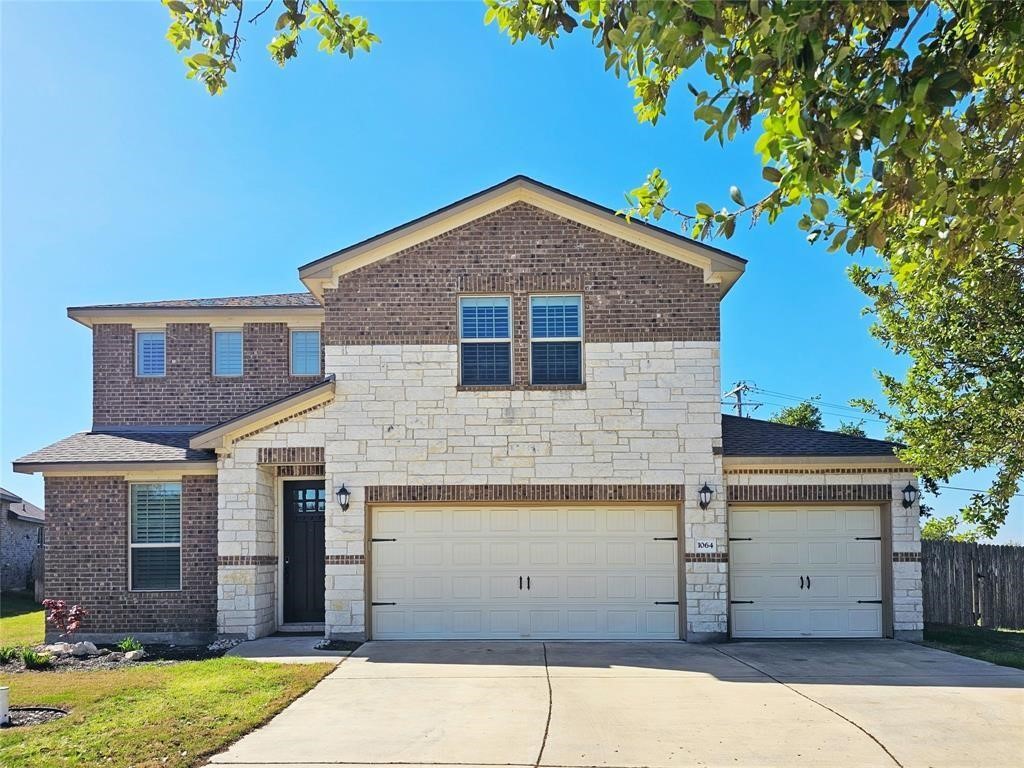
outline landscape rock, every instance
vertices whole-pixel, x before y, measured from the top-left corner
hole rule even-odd
[[[61,642],[50,644],[42,646],[42,652],[57,656],[64,656],[72,654],[73,647],[71,643]]]
[[[109,653],[107,659],[111,661],[122,661],[124,658],[124,653],[118,651],[114,651]]]
[[[97,655],[98,651],[96,646],[91,642],[87,641],[83,641],[74,644],[71,648],[71,654],[77,657],[84,657]]]
[[[111,650],[107,648],[101,648],[98,652],[100,656],[105,656],[111,653]]]
[[[124,659],[127,661],[132,661],[132,662],[141,660],[144,658],[145,654],[144,650],[134,650],[124,654]]]

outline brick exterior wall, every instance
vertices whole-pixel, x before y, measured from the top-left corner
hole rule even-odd
[[[518,387],[528,386],[528,294],[548,292],[570,292],[583,294],[586,342],[689,341],[708,342],[719,341],[719,287],[705,283],[702,270],[597,231],[523,203],[516,203],[395,255],[342,276],[336,288],[325,291],[327,345],[408,344],[456,344],[458,340],[457,304],[459,294],[495,293],[512,294],[514,382]]]
[[[598,502],[632,501],[636,502],[669,501],[683,503],[686,491],[682,485],[581,485],[559,484],[521,484],[517,485],[420,485],[398,486],[370,486],[365,489],[366,503],[447,502],[474,503],[497,502],[561,502],[565,501]]]
[[[42,526],[39,524],[11,518],[8,512],[8,503],[0,503],[0,586],[5,590],[32,590],[34,585],[33,572],[33,562],[39,548],[39,533]]]
[[[89,613],[83,624],[82,635],[95,634],[188,633],[213,633],[216,628],[217,576],[217,484],[215,476],[185,476],[182,480],[182,590],[175,592],[132,592],[128,590],[128,553],[129,483],[120,477],[47,477],[45,481],[46,534],[45,596],[83,605]]]
[[[759,485],[729,485],[727,491],[729,502],[799,503],[804,502],[815,502],[890,501],[892,491],[891,485],[886,483],[873,484]]]
[[[209,325],[196,323],[171,323],[166,326],[166,374],[162,377],[136,377],[135,372],[135,332],[129,324],[101,324],[94,327],[93,358],[93,423],[101,426],[165,425],[209,425],[216,424],[308,387],[322,377],[295,377],[290,375],[290,339],[288,326],[283,323],[247,323],[243,329],[243,375],[239,377],[215,377],[212,372],[212,349],[213,331]]]

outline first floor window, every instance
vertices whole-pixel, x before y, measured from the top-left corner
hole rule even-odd
[[[214,376],[241,376],[243,372],[243,358],[242,354],[243,338],[241,331],[214,331]]]
[[[461,366],[460,379],[462,384],[470,386],[511,385],[511,302],[508,296],[488,296],[484,297],[461,297],[459,309]]]
[[[181,558],[181,483],[139,483],[131,485],[130,536],[130,589],[137,591],[158,590],[179,590],[181,586],[180,562]]]
[[[582,384],[582,297],[578,295],[548,295],[530,297],[531,369],[531,384]]]
[[[157,332],[146,332],[138,331],[136,335],[136,375],[141,376],[163,376],[165,372],[165,333],[161,331]]]
[[[315,376],[320,374],[320,330],[293,330],[291,334],[291,374],[295,376]]]

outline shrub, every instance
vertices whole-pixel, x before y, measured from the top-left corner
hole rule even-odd
[[[81,606],[76,604],[69,608],[65,600],[45,599],[42,605],[50,611],[47,620],[60,630],[60,634],[69,642],[73,642],[74,635],[81,627],[82,621],[88,612]]]
[[[52,664],[52,656],[48,654],[39,653],[31,649],[26,648],[21,651],[21,658],[24,664],[27,669],[39,670],[48,669]]]
[[[7,664],[9,663],[19,656],[20,652],[18,648],[14,646],[0,646],[0,664]]]
[[[127,636],[116,645],[119,651],[126,653],[137,650],[143,650],[143,645],[132,636]]]

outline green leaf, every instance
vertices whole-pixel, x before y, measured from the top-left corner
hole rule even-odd
[[[826,200],[820,197],[814,197],[811,202],[811,213],[819,221],[824,219],[828,214],[829,210],[829,206]]]
[[[691,5],[692,10],[697,15],[705,18],[714,20],[716,17],[716,12],[714,3],[710,0],[692,0]]]
[[[165,4],[170,10],[180,14],[188,13],[189,9],[187,5],[179,0],[168,0]]]
[[[782,173],[776,168],[771,166],[767,166],[762,169],[762,177],[769,182],[776,183],[782,180]]]
[[[730,187],[730,192],[729,192],[731,199],[739,205],[744,206],[745,204],[741,191],[737,186],[734,185]]]
[[[698,202],[696,206],[697,213],[703,216],[709,217],[714,216],[715,212],[711,206],[705,202]]]

